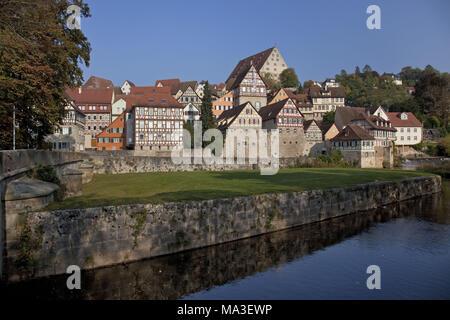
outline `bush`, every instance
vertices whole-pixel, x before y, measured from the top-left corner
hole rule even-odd
[[[61,184],[59,179],[53,166],[40,166],[36,168],[33,176],[37,179],[43,181],[53,183],[59,185]]]
[[[422,163],[418,168],[418,170],[431,173],[440,175],[441,176],[446,179],[450,179],[450,161],[443,161],[439,163]]]
[[[449,157],[450,155],[450,136],[446,136],[440,140],[436,147],[436,155],[439,156]]]
[[[312,159],[309,161],[297,161],[297,167],[302,168],[351,168],[357,166],[357,161],[346,161],[340,150],[334,149],[330,155],[319,155],[316,159]]]

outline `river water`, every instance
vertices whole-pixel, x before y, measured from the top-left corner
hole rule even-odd
[[[59,299],[450,299],[450,182],[445,180],[442,194],[420,198],[371,211],[358,213],[335,219],[257,237],[188,252],[118,266],[82,272],[82,290],[70,291],[66,288],[66,275],[9,285],[0,289],[10,300],[27,298],[48,300]],[[365,282],[369,276],[366,272],[369,265],[379,265],[381,290],[369,290]]]

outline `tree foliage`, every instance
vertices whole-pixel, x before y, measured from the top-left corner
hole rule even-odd
[[[13,105],[16,110],[16,123],[19,127],[16,132],[17,148],[30,148],[42,146],[44,137],[53,132],[63,118],[66,103],[65,96],[66,87],[73,87],[82,83],[83,76],[80,64],[89,65],[91,46],[81,30],[72,30],[67,27],[66,22],[72,13],[67,13],[68,7],[73,4],[77,5],[81,10],[81,17],[90,17],[89,8],[82,0],[24,0],[20,1],[8,0],[0,0],[0,149],[8,149],[12,148],[12,123]]]
[[[284,70],[283,71],[280,75],[280,79],[281,85],[284,88],[297,88],[299,85],[299,81],[296,73],[294,69],[293,68],[289,68]]]

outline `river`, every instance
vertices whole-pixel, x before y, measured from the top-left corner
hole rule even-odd
[[[450,299],[450,181],[444,181],[442,194],[425,197],[366,212],[362,212],[331,220],[221,245],[133,263],[82,272],[81,290],[69,291],[66,287],[67,276],[59,276],[8,285],[0,289],[9,299],[22,299],[26,298],[47,300],[72,299],[301,299]],[[369,275],[365,271],[369,265],[379,265],[381,289],[369,290],[365,284]]]

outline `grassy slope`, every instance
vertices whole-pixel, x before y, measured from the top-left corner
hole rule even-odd
[[[82,208],[139,203],[156,203],[224,198],[257,194],[286,192],[343,187],[378,180],[388,180],[393,181],[420,175],[431,175],[419,172],[379,169],[334,169],[323,168],[309,169],[290,169],[280,170],[278,174],[273,176],[261,176],[259,171],[234,171],[212,172],[199,171],[195,172],[151,173],[110,175],[98,175],[94,177],[93,181],[83,186],[83,196],[68,199],[62,202],[52,204],[46,209],[50,210],[57,209]]]

